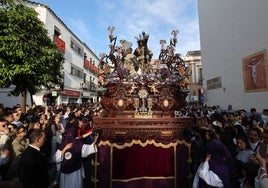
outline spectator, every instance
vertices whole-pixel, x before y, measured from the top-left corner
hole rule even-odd
[[[65,131],[65,129],[61,121],[61,113],[57,113],[59,114],[54,114],[56,115],[52,117],[53,119],[53,120],[50,126],[51,126],[52,134],[53,134],[51,142],[51,161],[53,158],[53,156],[57,149],[57,145],[61,144],[62,140],[63,134]]]
[[[0,182],[6,175],[7,171],[9,167],[10,158],[11,154],[11,138],[9,132],[8,126],[9,122],[6,119],[0,118]]]
[[[257,153],[256,156],[256,158],[260,166],[260,167],[258,171],[258,175],[255,179],[255,188],[267,188],[268,186],[268,181],[267,168],[265,159],[262,157]]]
[[[82,108],[80,107],[76,108],[75,108],[72,113],[72,114],[76,119],[80,119],[83,115],[82,112]]]
[[[236,159],[243,163],[245,163],[249,162],[251,155],[255,154],[254,153],[251,149],[250,145],[248,141],[247,137],[243,136],[238,136],[237,139],[238,154],[236,155]]]
[[[49,159],[51,156],[51,147],[52,143],[51,142],[52,136],[53,134],[50,126],[49,121],[46,114],[42,114],[41,117],[44,115],[45,119],[44,118],[41,122],[41,118],[39,121],[41,124],[41,129],[45,131],[46,137],[46,139],[44,145],[40,148],[42,153]]]
[[[257,174],[257,169],[258,167],[252,162],[252,158],[255,153],[251,150],[247,137],[241,135],[237,137],[237,141],[238,153],[236,157],[236,164],[235,162],[236,169],[236,175],[237,179],[235,180],[239,180],[242,183],[237,182],[237,186],[239,184],[245,186],[254,186],[254,179]]]
[[[22,154],[26,148],[27,148],[29,144],[29,140],[27,139],[26,138],[26,129],[23,127],[19,127],[21,128],[16,128],[16,135],[15,139],[12,142],[12,146],[14,154],[14,158],[12,159],[10,167],[8,171],[7,177],[5,178],[10,179],[18,178],[18,164]]]
[[[9,124],[8,126],[10,139],[12,140],[15,139],[17,131],[17,126],[13,124]]]
[[[261,117],[264,125],[268,124],[268,109],[263,109],[263,113]]]
[[[23,127],[19,127],[21,128],[17,128],[16,137],[12,142],[13,149],[15,156],[21,156],[22,152],[28,147],[29,143],[29,139],[26,138],[26,136],[27,130]]]
[[[71,110],[70,106],[66,106],[64,109],[62,117],[62,122],[65,129],[67,126],[68,118],[71,111]]]
[[[259,152],[260,156],[266,160],[266,167],[268,163],[268,157],[267,152],[268,154],[268,148],[267,150],[268,146],[268,130],[264,130],[264,132],[262,134],[262,139],[263,141],[261,143],[259,148]]]
[[[82,122],[82,126],[80,132],[78,132],[78,137],[80,133],[80,139],[82,139],[85,145],[86,144],[92,144],[92,143],[94,140],[93,132],[91,124],[91,122],[89,122],[88,118],[84,116],[81,120],[81,122],[79,119],[79,124],[80,126]],[[91,182],[92,171],[92,167],[93,153],[82,159],[84,168],[85,175],[84,180],[84,184],[83,182],[84,188],[88,188],[92,187]]]
[[[239,135],[246,136],[245,126],[244,128],[242,125],[242,117],[240,116],[236,116],[235,118],[236,120],[234,124],[234,128],[236,129],[236,135]]]
[[[184,129],[183,134],[184,138],[186,141],[191,143],[191,147],[190,152],[192,162],[191,164],[191,168],[192,174],[196,174],[196,172],[198,168],[205,158],[206,152],[206,146],[202,137],[202,131],[203,129],[196,126],[195,125],[194,130],[193,130],[189,128]]]
[[[241,123],[243,127],[247,128],[250,121],[250,119],[247,115],[247,113],[245,109],[241,109],[239,110],[238,111],[239,115],[242,119],[242,122]]]
[[[3,118],[8,121],[9,124],[14,121],[13,110],[12,108],[7,107],[4,109],[4,113]]]
[[[222,143],[226,146],[228,150],[231,154],[233,158],[234,159],[237,154],[237,151],[236,146],[234,140],[235,140],[236,132],[236,128],[235,130],[234,126],[228,124],[226,120],[227,119],[227,115],[228,114],[224,113],[224,119],[220,121],[216,121],[218,125],[213,127],[218,134],[218,136]]]
[[[23,122],[21,120],[21,114],[19,110],[18,111],[14,110],[13,115],[13,121],[10,123],[12,124],[16,126],[16,127],[20,127],[23,126]]]
[[[252,128],[248,130],[248,139],[250,146],[251,150],[256,153],[259,149],[259,148],[261,141],[261,130],[258,128]]]
[[[40,151],[41,146],[44,144],[46,138],[45,137],[45,131],[44,131],[40,129],[36,129],[30,134],[29,141],[30,145],[26,148],[21,157],[19,163],[19,179],[22,183],[25,188],[48,188],[49,184],[48,165],[48,161],[47,159]]]
[[[61,121],[61,112],[59,112],[52,117],[53,120],[51,124],[52,137],[50,141],[51,145],[51,151],[50,162],[53,163],[53,157],[57,149],[57,147],[61,144],[64,132],[65,132],[65,129]],[[59,184],[60,178],[60,163],[56,163],[56,174],[54,178],[53,185],[55,185]]]
[[[34,119],[36,120],[34,121],[29,124],[29,128],[28,128],[26,137],[28,137],[29,138],[31,133],[35,130],[40,129],[41,129],[41,125],[38,119]]]
[[[26,119],[27,123],[29,123],[33,121],[33,119],[34,121],[36,117],[36,113],[37,109],[35,104],[33,104],[32,107],[31,107],[27,105],[26,108]]]
[[[251,122],[254,120],[258,121],[256,122],[261,122],[261,120],[262,120],[260,115],[258,114],[256,109],[255,108],[251,108],[250,111],[251,113],[250,118]]]

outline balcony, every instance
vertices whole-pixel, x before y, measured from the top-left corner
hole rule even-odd
[[[95,74],[97,74],[98,70],[98,69],[95,65],[91,65],[91,71]]]
[[[55,36],[54,39],[54,41],[56,45],[61,52],[65,53],[65,42],[57,36]]]
[[[90,69],[90,63],[86,58],[84,61],[84,68],[86,69]]]

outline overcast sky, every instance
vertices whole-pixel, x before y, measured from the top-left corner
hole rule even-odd
[[[154,52],[153,58],[158,58],[161,46],[160,45],[160,40],[165,39],[169,45],[169,41],[172,37],[171,32],[174,30],[179,30],[178,36],[178,42],[176,46],[176,52],[185,55],[189,51],[200,50],[199,27],[197,7],[197,0],[36,0],[36,2],[48,5],[54,12],[67,26],[71,30],[98,56],[102,52],[108,53],[109,51],[108,26],[115,26],[114,36],[117,36],[118,45],[120,45],[119,40],[124,39],[133,43],[132,47],[134,50],[137,46],[136,38],[143,30],[150,35],[147,47]]]

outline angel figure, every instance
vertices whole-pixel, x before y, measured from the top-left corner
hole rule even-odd
[[[157,94],[159,93],[159,90],[157,89],[155,84],[151,84],[153,85],[148,85],[148,86],[151,90],[152,93]]]
[[[131,86],[130,90],[129,91],[128,90],[129,94],[133,94],[138,87],[134,82]]]

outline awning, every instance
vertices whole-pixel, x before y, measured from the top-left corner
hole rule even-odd
[[[66,90],[64,90],[59,93],[62,95],[69,96],[80,97],[81,93],[78,91]]]

